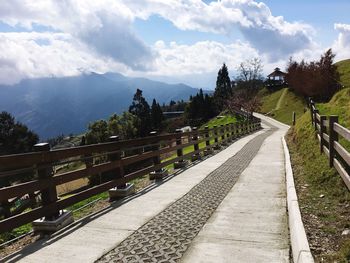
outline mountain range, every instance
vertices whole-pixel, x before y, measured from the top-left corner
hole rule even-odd
[[[75,134],[80,133],[86,130],[89,123],[96,120],[108,118],[111,114],[115,113],[119,114],[128,109],[137,88],[141,89],[146,100],[151,103],[154,97],[160,103],[168,103],[172,100],[188,100],[190,95],[195,95],[199,90],[183,84],[168,84],[143,78],[135,78],[127,77],[117,73],[107,73],[103,74],[91,73],[78,76],[56,78],[58,77],[31,79],[26,79],[14,85],[0,85],[0,111],[6,111],[12,114],[19,121],[25,124],[40,136],[41,140],[56,136],[62,134]]]

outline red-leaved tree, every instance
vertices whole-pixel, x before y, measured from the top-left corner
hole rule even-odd
[[[338,91],[340,87],[339,82],[339,74],[336,66],[333,62],[335,55],[333,54],[331,48],[322,55],[319,61],[315,61],[307,63],[303,60],[299,63],[290,59],[287,71],[286,79],[290,87],[298,94],[307,97],[311,97],[318,101],[327,101]]]

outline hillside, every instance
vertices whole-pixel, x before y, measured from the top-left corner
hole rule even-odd
[[[310,112],[309,110],[298,119],[295,126],[290,131],[287,137],[287,140],[291,156],[296,187],[303,220],[312,252],[315,258],[316,262],[348,262],[350,258],[350,236],[342,234],[344,230],[349,228],[349,224],[348,220],[350,216],[349,208],[350,204],[350,193],[343,181],[335,169],[329,168],[328,159],[325,154],[320,154],[319,143],[316,139],[314,128],[311,124]],[[350,129],[350,94],[349,79],[350,59],[337,63],[341,78],[341,82],[346,88],[336,93],[328,103],[318,104],[315,106],[320,110],[320,114],[329,115],[333,114],[339,116],[339,122]],[[341,140],[342,145],[347,146],[349,151],[350,145]]]
[[[350,237],[342,235],[342,232],[349,227],[348,219],[350,215],[348,207],[350,206],[350,193],[339,175],[335,169],[329,168],[328,159],[325,154],[320,154],[319,143],[315,136],[314,128],[311,124],[310,112],[308,111],[298,119],[296,126],[291,129],[287,137],[287,140],[292,160],[294,176],[302,215],[312,252],[317,262],[322,262],[322,258],[325,262],[346,262],[350,257]],[[349,127],[349,108],[350,104],[349,99],[350,89],[344,89],[336,94],[330,102],[326,104],[318,104],[317,107],[321,110],[321,114],[339,114],[341,123]]]
[[[336,63],[338,67],[338,71],[340,75],[340,82],[345,88],[336,93],[328,103],[317,104],[317,108],[320,110],[320,114],[331,115],[339,115],[339,121],[344,127],[350,128],[350,58]]]
[[[301,117],[306,110],[306,105],[304,99],[296,95],[291,91],[286,88],[274,92],[270,92],[266,89],[261,90],[258,95],[261,99],[262,105],[260,111],[261,112],[289,125],[292,123],[292,113],[295,112],[297,119]],[[330,115],[331,114],[339,115],[342,123],[348,122],[350,126],[350,107],[350,58],[336,63],[340,77],[340,83],[346,88],[335,94],[329,103],[317,105],[321,113]]]
[[[350,88],[350,59],[346,59],[348,60],[343,60],[336,63],[335,64],[337,65],[339,74],[340,74],[340,78],[342,85],[343,85],[347,88]]]
[[[108,117],[113,113],[120,113],[128,108],[131,103],[134,94],[137,88],[142,89],[144,97],[151,103],[153,98],[162,103],[168,103],[172,100],[188,100],[189,96],[196,94],[198,90],[183,84],[168,84],[143,78],[129,78],[119,74],[114,73],[100,74],[92,73],[74,77],[54,78],[30,79],[24,80],[17,84],[12,86],[0,85],[0,111],[7,111],[14,115],[16,119],[25,124],[31,129],[35,131],[43,139],[61,134],[81,133],[85,131],[89,122]]]
[[[285,88],[274,92],[270,92],[265,89],[260,92],[262,103],[261,112],[276,119],[277,120],[289,125],[293,124],[292,123],[292,113],[295,112],[298,119],[306,110],[306,106],[304,101],[302,97],[297,96],[287,88]]]

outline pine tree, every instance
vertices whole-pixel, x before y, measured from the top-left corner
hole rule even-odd
[[[211,98],[207,93],[205,96],[202,89],[200,89],[199,93],[192,97],[191,101],[189,102],[185,108],[185,118],[190,121],[193,120],[201,121],[205,121],[215,116],[217,114],[215,104],[212,96]]]
[[[5,154],[13,154],[27,152],[33,150],[33,146],[39,141],[39,137],[33,132],[29,130],[27,126],[19,122],[16,122],[14,117],[9,113],[4,111],[0,113],[0,155]]]
[[[156,101],[154,98],[152,103],[151,110],[151,114],[152,128],[156,130],[160,131],[162,127],[162,123],[164,119],[163,113],[160,105]]]
[[[150,109],[149,105],[145,99],[142,95],[142,90],[138,89],[137,90],[135,94],[134,93],[133,101],[129,108],[129,112],[139,118],[140,120],[138,127],[138,135],[141,137],[147,136],[151,130],[151,118]]]
[[[216,115],[216,109],[215,104],[212,97],[207,94],[206,94],[204,98],[204,105],[203,118],[206,120],[208,120]]]
[[[231,84],[231,80],[230,80],[227,67],[224,63],[221,69],[219,70],[217,78],[215,92],[214,91],[214,96],[217,108],[220,112],[223,108],[228,97],[230,97],[232,94]]]

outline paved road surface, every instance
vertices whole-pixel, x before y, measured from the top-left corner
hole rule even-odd
[[[44,239],[36,243],[7,259],[8,263],[16,261],[25,262],[161,262],[289,262],[289,248],[286,206],[284,159],[281,138],[288,128],[272,120],[264,118],[266,124],[262,130],[237,141],[219,153],[192,167],[163,183],[145,191],[127,201],[120,202],[65,231],[56,235],[50,239]]]

